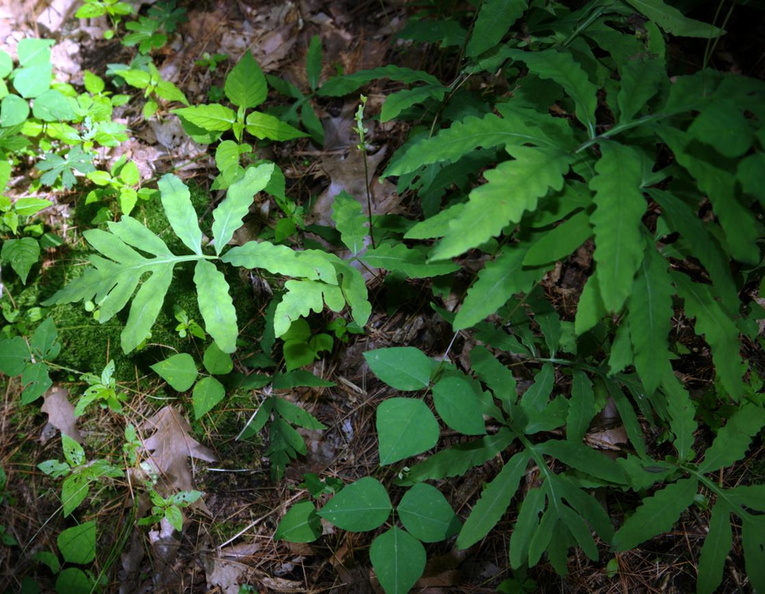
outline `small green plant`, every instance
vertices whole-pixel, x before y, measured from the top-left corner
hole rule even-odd
[[[39,464],[38,468],[44,473],[54,478],[63,478],[61,497],[64,516],[68,516],[87,498],[92,484],[107,478],[120,478],[124,477],[124,471],[103,459],[87,461],[83,447],[76,441],[64,433],[61,437],[65,461],[53,460],[48,460]]]
[[[309,364],[317,360],[322,352],[331,352],[333,348],[333,337],[324,333],[313,334],[307,321],[301,318],[293,322],[287,332],[281,337],[284,342],[283,347],[283,354],[285,359],[287,371],[291,371]]]
[[[178,102],[186,105],[190,105],[184,93],[173,83],[163,79],[153,62],[149,61],[146,67],[131,68],[123,65],[113,65],[113,73],[119,75],[129,86],[144,90],[144,96],[147,100],[143,108],[143,114],[146,119],[150,118],[159,110],[160,100],[171,102]]]
[[[109,39],[114,37],[117,28],[123,17],[133,14],[134,9],[129,3],[118,0],[83,0],[83,5],[75,12],[75,17],[83,19],[90,18],[97,18],[103,16],[108,16],[112,24],[112,28],[104,32],[104,38]]]
[[[127,395],[119,391],[117,384],[114,378],[115,365],[113,360],[110,360],[105,367],[100,377],[94,374],[88,373],[82,375],[81,380],[85,381],[89,386],[78,400],[74,412],[75,416],[82,416],[87,408],[92,403],[97,402],[103,407],[107,407],[114,412],[121,413],[123,409],[122,404],[127,398]]]
[[[70,594],[74,592],[92,592],[97,586],[97,581],[92,571],[78,567],[70,566],[85,566],[90,564],[95,560],[97,540],[97,526],[96,521],[87,521],[64,530],[57,536],[57,546],[63,562],[55,553],[48,551],[42,551],[35,554],[34,559],[48,567],[52,573],[56,576],[55,589],[58,594]],[[33,591],[40,591],[36,584]]]
[[[0,336],[0,372],[8,376],[19,376],[23,386],[21,397],[23,405],[33,402],[43,395],[53,384],[49,374],[51,362],[60,354],[61,345],[58,339],[58,333],[53,322],[50,318],[45,318],[37,327],[29,339],[22,336],[6,337]]]
[[[182,509],[187,507],[199,500],[203,493],[199,491],[186,491],[175,493],[167,497],[163,497],[153,489],[148,493],[152,506],[150,511],[150,515],[138,520],[138,525],[151,525],[159,522],[164,519],[167,520],[174,529],[180,532],[183,530],[183,523],[184,519]]]
[[[111,166],[110,171],[98,170],[86,174],[87,178],[99,187],[88,194],[86,198],[86,204],[95,201],[105,201],[115,196],[119,202],[120,210],[125,214],[130,214],[139,199],[144,200],[150,200],[157,194],[156,190],[138,187],[140,183],[140,174],[134,161],[128,161],[124,155]]]
[[[218,66],[229,59],[228,54],[217,53],[211,54],[208,52],[203,52],[202,56],[195,61],[195,65],[211,72],[216,72]]]

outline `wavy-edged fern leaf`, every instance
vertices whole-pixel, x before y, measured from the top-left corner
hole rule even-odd
[[[563,52],[553,49],[540,50],[542,51],[527,52],[519,50],[513,50],[508,53],[511,58],[525,62],[529,70],[541,78],[552,80],[560,85],[574,101],[576,106],[576,115],[580,122],[584,124],[591,139],[596,135],[595,128],[596,123],[595,112],[597,105],[597,86],[591,82],[581,65],[575,61],[571,52]]]
[[[663,81],[667,76],[663,61],[656,59],[639,59],[626,62],[619,69],[621,78],[616,103],[619,108],[619,123],[630,122],[634,117],[659,90]]]
[[[388,78],[397,82],[408,83],[424,82],[435,87],[441,86],[440,81],[432,75],[426,72],[390,64],[386,66],[357,72],[352,74],[336,77],[329,80],[319,89],[318,94],[322,96],[343,96],[355,91],[365,84],[375,79]]]
[[[670,368],[670,355],[667,338],[669,334],[673,312],[672,305],[672,298],[674,291],[666,260],[657,252],[653,245],[647,245],[645,252],[645,257],[640,265],[632,287],[632,293],[629,299],[629,324],[630,336],[634,351],[634,363],[643,384],[648,394],[653,394]]]
[[[662,390],[666,398],[666,405],[669,416],[670,428],[675,437],[674,444],[678,454],[678,459],[682,461],[689,460],[695,455],[692,449],[694,438],[694,434],[698,426],[695,417],[695,407],[690,395],[677,378],[670,366],[667,366],[662,383]]]
[[[744,458],[752,440],[765,425],[765,410],[758,404],[746,402],[728,418],[727,423],[719,430],[715,439],[704,455],[704,459],[698,467],[699,472],[704,473],[716,472],[722,468],[727,467]]]
[[[391,244],[384,243],[366,252],[361,259],[367,265],[374,268],[382,268],[386,270],[401,272],[412,278],[428,278],[452,273],[458,270],[459,266],[451,262],[427,262],[429,249],[422,246],[410,248],[402,243]]]
[[[499,43],[508,30],[522,15],[528,5],[528,0],[483,0],[474,24],[473,30],[467,46],[467,56],[475,57]]]
[[[732,544],[732,532],[730,520],[730,507],[723,500],[718,500],[712,509],[709,522],[709,530],[702,546],[698,564],[697,594],[711,594],[716,591],[722,580],[725,561],[730,551]]]
[[[506,147],[514,159],[500,164],[494,169],[484,173],[487,183],[470,192],[469,200],[459,218],[451,221],[448,233],[435,248],[431,257],[435,260],[454,257],[480,245],[493,237],[498,236],[506,225],[518,222],[525,211],[534,210],[539,199],[552,190],[559,191],[563,185],[563,178],[574,158],[570,154],[558,149],[521,146]]]
[[[596,248],[593,256],[597,264],[596,274],[598,278],[601,298],[607,310],[611,312],[618,312],[629,296],[634,277],[640,266],[643,258],[642,224],[641,220],[646,208],[646,202],[640,190],[642,175],[641,161],[636,151],[630,147],[613,142],[601,142],[601,157],[595,165],[596,176],[590,181],[590,186],[596,193],[594,199],[596,208],[590,219],[594,231]]]
[[[655,22],[660,27],[669,33],[679,36],[708,38],[712,38],[720,36],[724,31],[713,25],[685,17],[679,10],[667,4],[662,0],[626,0],[637,11]]]

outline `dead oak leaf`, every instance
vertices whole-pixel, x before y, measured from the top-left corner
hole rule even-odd
[[[162,475],[168,488],[172,490],[187,491],[194,490],[194,486],[191,471],[188,465],[188,458],[195,458],[209,462],[215,462],[216,458],[213,452],[192,438],[189,432],[191,428],[187,420],[172,406],[166,406],[141,424],[140,429],[145,432],[154,431],[153,435],[144,441],[144,448],[151,453],[150,458],[156,468]]]
[[[62,388],[55,388],[44,396],[44,403],[40,410],[48,415],[48,422],[57,429],[79,443],[82,443],[82,437],[76,426],[76,418],[74,414],[75,408],[68,399],[68,391]]]

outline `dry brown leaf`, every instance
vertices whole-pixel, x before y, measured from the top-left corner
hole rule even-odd
[[[60,431],[73,439],[79,443],[82,443],[82,437],[76,426],[76,418],[74,414],[75,409],[68,399],[68,391],[62,388],[55,388],[44,396],[44,403],[40,410],[48,415],[48,422]]]
[[[219,556],[209,555],[203,555],[202,559],[206,575],[207,585],[211,592],[216,586],[225,594],[237,594],[240,590],[240,585],[246,584],[245,575],[250,571],[251,567],[242,561],[247,557],[254,555],[260,548],[259,544],[253,543],[224,548],[219,552]]]
[[[154,431],[153,435],[144,441],[144,448],[151,453],[150,458],[158,471],[162,474],[168,488],[172,490],[187,491],[194,490],[192,475],[187,459],[191,457],[210,462],[216,461],[216,457],[212,451],[193,439],[189,433],[191,428],[187,420],[172,406],[166,406],[141,424],[140,429],[145,432]]]

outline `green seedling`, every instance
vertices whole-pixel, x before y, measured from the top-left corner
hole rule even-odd
[[[121,413],[123,410],[122,403],[127,399],[127,395],[119,391],[117,384],[114,378],[115,364],[111,359],[104,369],[100,377],[94,374],[88,373],[82,375],[80,379],[89,384],[89,386],[78,400],[75,409],[74,413],[76,417],[82,416],[89,405],[97,401],[102,408],[108,408],[114,412]]]
[[[167,497],[162,496],[154,490],[150,490],[149,495],[152,505],[150,515],[138,520],[138,525],[151,525],[166,519],[174,529],[181,532],[183,528],[184,517],[181,509],[188,507],[200,499],[203,493],[199,491],[185,491],[173,494]]]

